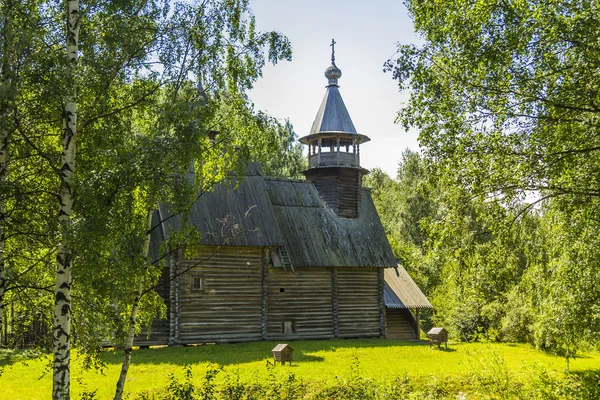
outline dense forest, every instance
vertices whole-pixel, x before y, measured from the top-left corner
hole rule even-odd
[[[595,1],[484,1],[405,1],[423,43],[415,45],[399,45],[397,56],[386,63],[386,69],[411,98],[398,114],[397,123],[418,130],[421,153],[404,152],[394,179],[377,170],[367,178],[395,252],[432,300],[436,310],[430,322],[447,326],[457,340],[529,341],[539,348],[572,357],[581,346],[599,345],[600,336],[600,247],[599,180],[600,54],[596,49],[600,36],[600,4]]]

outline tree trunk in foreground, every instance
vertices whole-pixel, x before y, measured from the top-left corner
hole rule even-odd
[[[0,103],[0,333],[2,332],[4,311],[4,296],[8,286],[5,253],[6,227],[5,200],[6,192],[3,188],[5,187],[9,157],[8,148],[8,141],[10,132],[9,113],[9,108],[14,92],[12,74],[9,56],[10,56],[10,51],[9,47],[12,42],[12,23],[11,16],[13,3],[5,2],[2,11],[4,18],[2,22],[3,27],[2,36],[2,64],[0,67],[0,89],[2,92],[2,96]]]
[[[3,197],[0,197],[0,333],[2,332],[2,328],[5,302],[4,304],[4,297],[8,283],[6,274],[5,253],[5,227],[6,223],[5,208],[5,202]],[[3,104],[2,107],[0,121],[0,189],[4,186],[6,178],[6,173],[8,161],[8,130],[4,121],[5,112]]]
[[[137,315],[141,298],[143,294],[144,282],[144,274],[142,273],[139,279],[137,290],[135,295],[129,320],[129,325],[127,335],[125,342],[124,354],[124,358],[120,375],[116,386],[116,390],[114,400],[121,400],[123,394],[126,378],[131,361],[131,356],[135,332],[135,328],[137,320]],[[150,243],[153,211],[149,211],[147,218],[147,223],[144,243],[142,251],[145,258],[148,258]]]
[[[0,197],[0,332],[2,332],[2,328],[5,302],[4,304],[4,295],[7,287],[7,283],[5,257],[5,227],[6,223],[5,208],[5,202],[3,197]],[[3,104],[2,107],[0,121],[0,189],[4,186],[6,178],[6,173],[8,161],[8,130],[4,121],[5,112]]]
[[[66,45],[69,67],[69,71],[63,119],[62,144],[62,149],[60,175],[61,182],[59,195],[60,203],[58,218],[60,233],[60,240],[57,250],[57,259],[53,340],[54,363],[53,368],[53,400],[70,400],[70,381],[71,309],[71,278],[72,274],[71,231],[70,223],[73,201],[73,180],[75,167],[77,120],[77,91],[76,82],[78,58],[78,38],[80,22],[79,0],[68,0],[67,21],[67,36]]]

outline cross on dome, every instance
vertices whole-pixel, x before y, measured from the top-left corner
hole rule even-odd
[[[342,72],[335,64],[335,51],[334,47],[336,43],[333,38],[330,45],[332,47],[331,64],[325,71],[325,76],[328,80],[328,85],[338,85],[338,79],[342,76]]]
[[[332,65],[335,65],[335,51],[334,47],[336,43],[334,39],[332,37],[332,41],[330,45],[332,48],[332,52],[331,59]]]

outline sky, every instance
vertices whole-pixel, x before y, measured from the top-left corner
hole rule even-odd
[[[281,119],[289,118],[299,138],[308,134],[324,95],[327,82],[324,72],[331,62],[331,38],[335,39],[335,60],[342,73],[339,83],[342,97],[358,132],[368,136],[372,140],[361,146],[361,165],[368,169],[379,167],[391,176],[395,176],[401,153],[406,148],[418,150],[417,131],[406,132],[400,125],[394,123],[397,112],[408,98],[407,93],[401,94],[390,73],[383,73],[383,64],[396,53],[397,44],[417,43],[418,39],[413,30],[413,25],[401,1],[377,0],[368,1],[348,0],[250,0],[250,6],[256,18],[257,28],[263,31],[279,30],[290,39],[293,49],[293,58],[291,62],[281,62],[274,66],[268,64],[263,71],[263,76],[248,94],[257,109]]]

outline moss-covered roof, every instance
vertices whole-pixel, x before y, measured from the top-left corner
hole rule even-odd
[[[212,191],[201,196],[191,210],[190,221],[202,234],[201,244],[220,246],[277,247],[285,246],[289,252],[293,265],[298,267],[329,266],[394,267],[396,262],[368,190],[363,188],[359,219],[341,219],[320,199],[314,184],[307,181],[265,178],[255,165],[235,189],[233,184],[220,184]],[[176,218],[170,218],[165,223],[165,234],[181,225]],[[161,206],[163,217],[167,214],[166,207]]]

